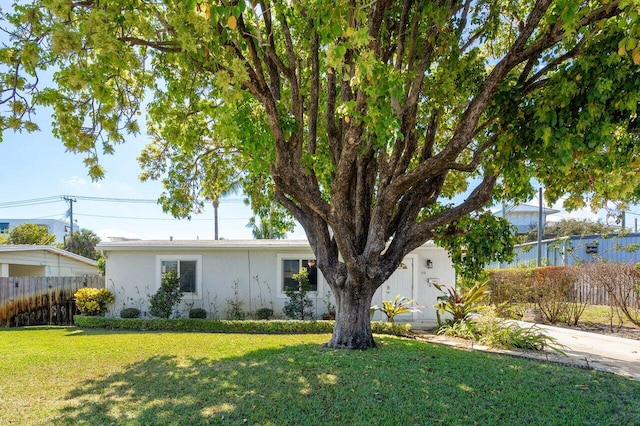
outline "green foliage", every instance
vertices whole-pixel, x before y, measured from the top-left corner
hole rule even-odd
[[[313,316],[313,311],[309,308],[313,308],[313,301],[309,298],[308,294],[310,287],[308,276],[308,272],[306,268],[301,268],[300,272],[292,276],[293,279],[298,282],[298,289],[286,288],[285,293],[289,299],[284,303],[283,312],[287,318],[300,320],[311,319]]]
[[[233,285],[234,297],[231,299],[226,299],[226,303],[225,314],[227,319],[232,320],[242,320],[246,317],[246,313],[244,311],[244,301],[240,299],[239,290],[239,282],[236,280]]]
[[[107,289],[102,289],[85,287],[78,290],[74,295],[76,306],[80,313],[84,315],[95,316],[103,316],[107,311],[108,305],[113,303],[115,300],[113,293]]]
[[[174,309],[179,303],[184,293],[180,289],[180,279],[175,271],[171,271],[163,274],[160,287],[154,295],[150,297],[150,314],[153,316],[163,318],[169,318],[172,314]]]
[[[141,314],[140,310],[136,308],[125,308],[120,311],[120,317],[123,318],[139,318]]]
[[[35,131],[32,115],[39,108],[51,108],[54,134],[70,152],[82,154],[90,176],[95,179],[105,176],[99,155],[113,153],[119,143],[140,132],[139,118],[144,118],[151,141],[141,154],[142,179],[161,180],[166,191],[159,198],[164,209],[181,218],[202,209],[202,199],[216,199],[239,179],[256,212],[269,207],[275,198],[303,227],[318,254],[318,263],[335,272],[326,276],[335,292],[374,291],[410,251],[433,238],[450,250],[459,275],[475,277],[485,261],[507,259],[512,238],[506,227],[477,212],[494,202],[527,200],[535,180],[544,184],[549,202],[566,197],[565,207],[604,206],[608,200],[640,201],[640,151],[637,107],[640,100],[640,58],[637,2],[552,0],[545,2],[366,2],[294,1],[201,3],[192,0],[180,2],[146,2],[123,0],[98,7],[92,2],[37,0],[0,11],[0,28],[7,38],[0,49],[1,100],[0,132]],[[456,202],[439,204],[444,197]]]
[[[166,319],[162,318],[137,318],[131,319],[99,317],[93,317],[78,315],[73,317],[76,326],[86,328],[100,328],[126,330],[191,331],[222,333],[271,333],[278,334],[301,333],[330,333],[334,326],[335,322],[326,320],[304,321],[296,320],[226,320],[179,318]],[[373,321],[371,324],[373,333],[403,336],[409,335],[410,324],[398,324],[386,322]]]
[[[196,318],[203,319],[207,317],[207,313],[205,309],[201,308],[193,308],[189,310],[188,318]]]
[[[255,315],[257,319],[262,320],[267,320],[273,318],[274,313],[273,309],[269,308],[261,308],[257,310],[256,309]]]
[[[496,216],[489,212],[468,215],[445,227],[435,241],[437,245],[445,248],[449,253],[457,273],[460,277],[470,279],[478,279],[484,270],[485,265],[493,261],[510,262],[514,255],[514,246],[518,241],[515,228],[505,219]]]
[[[554,338],[545,334],[539,329],[534,326],[527,328],[521,327],[515,323],[506,321],[496,317],[494,312],[490,309],[483,309],[482,314],[472,319],[468,319],[450,323],[442,326],[438,330],[438,334],[473,340],[491,346],[507,349],[518,349],[542,351],[548,348],[560,354],[565,355],[563,351],[564,347]]]
[[[435,305],[438,325],[451,324],[457,323],[468,319],[470,315],[477,312],[480,308],[479,303],[490,293],[489,289],[488,282],[478,282],[470,288],[463,287],[461,288],[455,288],[449,287],[445,290],[443,285],[439,284],[434,285],[438,290],[442,291],[444,295],[439,296]],[[443,322],[440,314],[448,314],[452,317]]]
[[[381,306],[375,305],[371,307],[371,310],[377,310],[382,312],[386,315],[388,322],[393,323],[396,316],[407,313],[420,312],[419,306],[410,306],[416,303],[415,299],[410,299],[404,296],[401,297],[398,293],[393,301],[389,301],[383,300]]]
[[[17,226],[10,231],[9,236],[9,244],[22,245],[20,244],[29,245],[50,245],[54,243],[56,238],[55,235],[48,232],[47,227],[30,223],[26,223]]]
[[[101,240],[94,232],[86,229],[83,229],[79,231],[74,231],[72,238],[67,237],[63,248],[68,251],[85,257],[91,259],[97,260],[100,258],[100,254],[95,249],[96,246]]]

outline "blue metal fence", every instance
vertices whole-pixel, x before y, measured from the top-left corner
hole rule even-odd
[[[629,233],[629,234],[574,236],[541,241],[542,253],[541,266],[572,266],[592,262],[603,261],[623,263],[640,263],[640,233]],[[532,267],[538,265],[538,257],[537,242],[523,244],[515,247],[516,255],[511,263],[502,263],[494,262],[486,266],[489,269],[510,269],[520,267]]]

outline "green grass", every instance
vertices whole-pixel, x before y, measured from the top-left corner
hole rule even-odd
[[[64,328],[0,329],[0,425],[107,425],[189,425],[212,424],[307,425],[427,425],[434,424],[457,425],[569,425],[640,424],[640,383],[617,376],[552,364],[478,352],[471,352],[388,336],[376,336],[378,348],[367,351],[339,351],[322,348],[320,344],[329,340],[328,334],[277,335],[143,332]]]

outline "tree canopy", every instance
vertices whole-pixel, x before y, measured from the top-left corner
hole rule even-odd
[[[82,229],[79,231],[74,231],[72,237],[73,238],[67,238],[64,245],[64,249],[70,252],[83,256],[87,258],[96,260],[100,257],[100,253],[96,251],[95,247],[102,240],[93,231],[86,229]]]
[[[13,228],[9,233],[8,244],[23,245],[49,245],[54,243],[56,239],[56,235],[49,233],[49,232],[46,226],[39,225],[31,223],[24,223]]]
[[[175,215],[186,215],[199,208],[202,197],[213,199],[225,190],[237,170],[243,170],[243,186],[255,203],[269,199],[269,192],[303,225],[321,269],[337,300],[336,327],[329,346],[366,348],[374,345],[367,319],[372,294],[410,252],[432,238],[448,247],[467,244],[460,236],[469,235],[483,248],[477,233],[469,233],[470,226],[496,225],[494,235],[504,235],[502,221],[487,221],[480,211],[495,200],[524,201],[533,194],[532,178],[544,184],[549,203],[564,195],[567,207],[601,206],[611,199],[638,200],[640,188],[637,104],[640,99],[638,3],[630,0],[450,0],[446,1],[384,0],[240,1],[236,0],[151,2],[144,0],[25,0],[2,12],[2,25],[9,37],[0,51],[3,112],[0,130],[34,131],[33,115],[38,106],[49,106],[54,112],[53,132],[71,151],[82,153],[92,178],[104,175],[99,156],[112,153],[130,134],[139,132],[138,115],[145,111],[151,142],[140,155],[144,178],[163,179],[166,189],[162,204]],[[506,254],[501,249],[463,259],[490,260]],[[55,70],[51,87],[41,87],[40,74],[47,69]]]

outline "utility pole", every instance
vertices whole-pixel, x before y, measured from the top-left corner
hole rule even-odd
[[[63,199],[67,202],[68,202],[70,207],[69,208],[67,212],[66,216],[70,218],[70,231],[69,240],[70,244],[72,242],[74,229],[73,228],[73,203],[77,201],[77,199],[68,196],[64,196]]]
[[[539,189],[539,198],[538,221],[538,226],[537,231],[538,229],[537,244],[537,265],[538,267],[542,266],[542,235],[544,231],[544,224],[542,223],[543,219],[543,190],[541,186]]]

